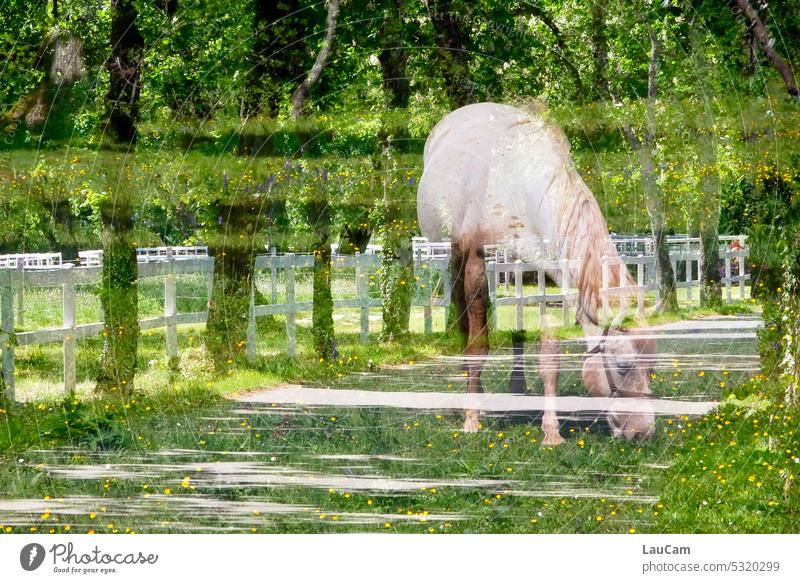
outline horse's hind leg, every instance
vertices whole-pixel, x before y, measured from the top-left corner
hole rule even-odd
[[[472,246],[466,250],[466,259],[464,273],[464,289],[468,326],[468,338],[465,352],[468,374],[468,394],[483,393],[480,377],[488,349],[487,309],[488,301],[488,284],[486,279],[485,262],[482,247]],[[478,410],[468,408],[463,431],[473,432],[478,430]]]
[[[559,432],[559,424],[556,411],[556,404],[558,369],[558,343],[543,326],[542,335],[539,372],[544,384],[544,407],[542,425],[544,436],[542,440],[542,445],[558,445],[564,442]]]
[[[454,322],[450,322],[450,328],[459,331],[466,343],[469,332],[469,325],[467,311],[467,305],[464,286],[466,262],[466,257],[459,242],[453,244],[450,264],[451,278],[451,297],[454,309]]]

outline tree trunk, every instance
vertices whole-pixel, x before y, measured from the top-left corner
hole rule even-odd
[[[99,293],[105,319],[103,331],[103,347],[100,358],[97,390],[103,392],[120,392],[127,395],[134,391],[134,379],[136,368],[139,332],[138,311],[138,273],[134,237],[133,202],[132,191],[134,187],[133,174],[134,161],[132,154],[125,154],[111,179],[108,190],[108,196],[101,207],[101,217],[103,232],[103,257],[102,278]]]
[[[292,107],[291,114],[292,118],[297,119],[303,114],[306,102],[311,89],[318,81],[325,67],[332,52],[334,38],[336,30],[339,13],[339,0],[329,0],[327,11],[325,36],[314,64],[306,76],[296,89],[292,97]]]
[[[410,95],[410,85],[406,70],[409,57],[404,41],[404,21],[403,17],[405,0],[393,0],[384,17],[380,33],[382,39],[382,47],[379,59],[382,68],[383,84],[384,90],[389,98],[389,104],[391,108],[407,108]]]
[[[678,312],[677,293],[674,274],[669,256],[669,250],[667,242],[665,220],[662,201],[652,156],[652,144],[649,139],[643,144],[635,134],[630,125],[626,122],[623,129],[629,144],[639,160],[644,194],[654,242],[656,257],[656,271],[660,301],[656,308],[658,312]]]
[[[380,280],[382,303],[382,318],[383,326],[381,334],[382,339],[391,341],[408,333],[409,328],[411,304],[414,287],[414,278],[412,238],[412,225],[404,221],[407,215],[402,201],[393,196],[388,184],[390,177],[387,172],[382,176],[384,193],[383,201],[384,209],[383,244],[380,273]],[[381,167],[385,166],[385,160],[380,160],[377,164]]]
[[[240,192],[230,193],[223,193],[224,200],[218,200],[214,206],[216,223],[206,235],[210,255],[215,258],[213,285],[205,334],[205,346],[218,371],[229,370],[232,365],[240,363],[245,357],[250,304],[250,292],[253,281],[255,248],[259,245],[255,239],[260,231],[258,208],[250,197]]]
[[[67,128],[63,120],[69,116],[69,103],[72,85],[86,75],[82,52],[83,42],[71,33],[60,33],[58,27],[59,10],[57,0],[52,1],[52,26],[46,37],[41,43],[34,68],[42,72],[42,80],[36,89],[24,97],[15,105],[10,114],[11,120],[23,120],[28,128],[35,129],[44,126],[43,131],[49,137],[61,137],[71,134],[73,128]]]
[[[606,22],[607,0],[596,0],[592,5],[592,38],[594,70],[594,86],[600,96],[601,100],[607,99],[610,93],[610,89],[607,75],[608,55],[608,46],[606,34]]]
[[[637,137],[629,122],[624,123],[623,131],[632,149],[639,160],[647,209],[651,225],[651,231],[654,241],[656,257],[656,268],[660,301],[656,308],[658,312],[678,312],[677,293],[674,274],[669,256],[669,251],[666,235],[666,224],[663,207],[662,194],[658,184],[653,156],[655,135],[655,124],[653,106],[657,96],[657,82],[659,51],[659,43],[654,29],[648,24],[647,28],[651,45],[651,50],[648,77],[647,131],[645,135],[644,143]]]
[[[722,298],[718,231],[719,219],[719,199],[720,179],[717,165],[716,148],[713,137],[714,116],[709,101],[703,100],[704,110],[697,128],[698,159],[700,164],[698,186],[700,200],[696,211],[701,247],[699,274],[701,282],[700,303],[701,307],[716,308],[720,306]],[[711,93],[708,80],[709,70],[699,20],[696,16],[691,19],[689,32],[693,69],[697,78],[697,94],[703,98]]]
[[[254,15],[254,38],[250,69],[244,97],[243,114],[247,116],[263,113],[272,116],[278,115],[286,84],[302,76],[305,70],[304,37],[307,11],[303,11],[299,0],[286,0],[282,2],[271,0],[254,0],[253,5]]]
[[[431,19],[437,38],[437,59],[451,105],[454,109],[474,102],[476,86],[469,70],[469,64],[468,53],[465,46],[468,41],[468,32],[462,28],[460,21],[466,17],[466,6],[455,0],[429,0],[428,6]]]
[[[774,48],[774,40],[769,33],[763,21],[748,0],[729,0],[729,4],[735,16],[738,11],[743,16],[762,49],[783,80],[789,94],[795,98],[800,100],[800,94],[794,76],[791,65],[785,62]]]
[[[108,109],[108,129],[117,143],[133,146],[136,140],[136,128],[139,118],[140,75],[144,48],[144,40],[138,29],[137,22],[138,15],[134,0],[112,0],[111,35],[111,55],[106,64],[109,74],[109,91],[107,99]]]
[[[312,333],[315,352],[319,358],[329,358],[334,355],[335,341],[333,317],[333,300],[331,286],[331,261],[330,238],[331,214],[327,197],[323,195],[324,189],[320,189],[320,197],[309,203],[307,220],[309,224],[314,226],[313,241],[314,260],[313,275]]]
[[[109,187],[109,193],[101,211],[103,230],[103,279],[100,291],[101,303],[105,314],[104,343],[97,382],[97,390],[133,392],[139,334],[138,313],[138,268],[135,249],[133,212],[135,192],[133,151],[136,139],[136,125],[138,120],[139,77],[143,48],[143,39],[136,26],[137,12],[132,0],[113,0],[111,20],[111,56],[107,63],[110,75],[110,87],[107,95],[108,121],[112,139],[127,149]]]
[[[414,276],[411,237],[408,226],[402,222],[402,214],[395,204],[388,202],[385,206],[387,223],[384,228],[384,246],[382,255],[381,272],[382,317],[383,325],[381,337],[385,340],[392,340],[408,333]]]
[[[718,172],[715,145],[712,140],[711,129],[699,129],[698,142],[700,169],[699,189],[701,197],[700,206],[698,211],[701,251],[699,267],[701,284],[700,307],[717,308],[721,305],[722,299],[719,244],[719,197],[720,181]]]

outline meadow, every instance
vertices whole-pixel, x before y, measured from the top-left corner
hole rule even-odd
[[[793,483],[797,458],[796,411],[770,398],[770,388],[758,371],[753,340],[672,340],[667,336],[658,344],[663,357],[653,372],[653,390],[659,398],[690,400],[715,399],[723,404],[705,417],[662,417],[653,440],[636,444],[610,438],[601,418],[586,416],[563,421],[566,445],[542,448],[536,416],[485,415],[478,434],[461,433],[462,416],[456,412],[365,407],[339,408],[247,402],[250,391],[292,384],[354,390],[463,392],[465,380],[456,362],[440,356],[457,352],[459,343],[440,331],[427,336],[415,331],[400,342],[360,344],[356,320],[338,319],[339,358],[321,363],[312,358],[310,331],[299,325],[299,360],[280,356],[284,333],[280,321],[262,323],[258,364],[219,376],[204,371],[196,350],[203,332],[196,327],[180,327],[181,369],[171,371],[163,354],[163,335],[157,330],[142,336],[137,396],[89,396],[90,367],[101,346],[93,340],[82,341],[83,381],[78,395],[65,397],[57,391],[59,351],[53,346],[20,350],[20,369],[30,371],[26,391],[52,382],[52,390],[30,394],[30,401],[2,407],[0,441],[4,470],[0,475],[2,529],[7,532],[421,532],[792,532],[797,526],[797,500]],[[512,332],[499,330],[492,334],[493,351],[501,360],[483,373],[488,392],[507,390]],[[536,329],[525,334],[528,389],[535,394],[542,390],[536,374]],[[50,297],[30,297],[27,325],[46,322]],[[576,367],[566,366],[560,382],[562,394],[582,394]],[[561,328],[562,351],[579,361],[583,348],[571,340],[579,330]],[[728,306],[727,313],[753,318],[750,302]],[[720,318],[707,311],[687,309],[682,316],[689,319]],[[419,311],[413,323],[422,326]]]

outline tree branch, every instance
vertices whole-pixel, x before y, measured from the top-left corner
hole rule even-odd
[[[296,89],[292,97],[292,107],[291,116],[296,119],[301,116],[311,88],[319,79],[329,58],[332,51],[333,42],[336,30],[340,4],[339,0],[330,0],[327,11],[326,24],[326,34],[321,47],[314,64],[308,74]]]
[[[797,99],[800,99],[800,91],[797,86],[793,73],[792,67],[778,54],[774,47],[774,39],[772,39],[763,21],[748,0],[729,0],[729,4],[735,16],[737,12],[742,14],[762,49],[784,81],[789,94]]]
[[[560,29],[548,13],[538,6],[531,4],[514,11],[518,14],[527,11],[542,22],[551,32],[555,40],[557,49],[555,53],[570,72],[572,74],[576,88],[576,93],[579,101],[583,101],[585,96],[585,90],[580,73],[573,61],[574,59],[572,54],[566,43],[565,37]]]

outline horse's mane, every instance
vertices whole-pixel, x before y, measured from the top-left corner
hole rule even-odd
[[[608,235],[607,223],[593,194],[572,164],[569,152],[569,142],[560,127],[553,123],[545,122],[545,128],[552,137],[551,143],[558,148],[563,167],[559,169],[551,187],[560,202],[556,229],[558,246],[563,249],[562,256],[567,259],[581,259],[580,271],[578,277],[578,321],[584,316],[594,323],[598,322],[598,312],[602,304],[600,291],[602,284],[602,259],[604,255],[609,257],[609,287],[620,286],[620,258]],[[627,268],[623,268],[622,275],[626,284],[631,281]]]

